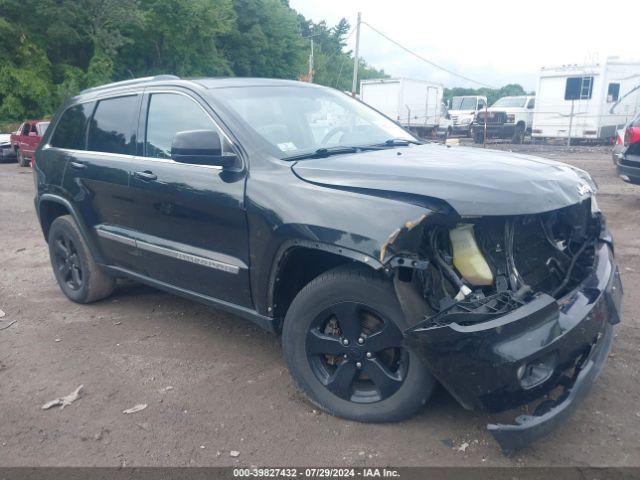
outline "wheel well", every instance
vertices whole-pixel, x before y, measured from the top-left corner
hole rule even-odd
[[[305,247],[295,247],[287,252],[280,263],[272,288],[272,306],[274,317],[282,321],[291,303],[297,294],[309,283],[315,278],[327,271],[344,264],[354,263],[355,261],[349,258],[329,252]]]
[[[42,229],[46,240],[48,237],[48,233],[51,225],[56,218],[70,213],[66,207],[59,203],[51,201],[42,201],[39,205],[39,216]]]
[[[524,121],[521,120],[517,122],[516,126],[521,126],[526,128],[526,126]]]

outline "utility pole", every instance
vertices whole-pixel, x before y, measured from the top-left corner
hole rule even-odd
[[[571,106],[569,122],[569,126],[567,142],[567,146],[571,146],[571,135],[574,113],[574,105],[575,101],[573,98],[571,101]]]
[[[358,76],[359,62],[359,46],[360,36],[361,16],[361,12],[358,12],[357,18],[356,29],[356,40],[354,56],[354,67],[353,71],[352,92],[352,97],[356,96]]]
[[[309,82],[311,83],[313,82],[314,64],[314,39],[312,35],[310,39],[311,43],[311,50],[309,60]]]

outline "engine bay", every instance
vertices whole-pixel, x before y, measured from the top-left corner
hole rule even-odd
[[[433,326],[450,323],[469,324],[485,321],[505,314],[529,301],[535,296],[544,293],[558,300],[574,289],[592,272],[596,245],[603,227],[594,199],[589,199],[579,204],[542,214],[501,217],[486,217],[468,219],[454,226],[436,225],[424,226],[418,257],[428,260],[423,268],[417,269],[411,280],[417,287],[427,306],[427,323]]]

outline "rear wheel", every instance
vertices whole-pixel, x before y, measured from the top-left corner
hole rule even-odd
[[[70,299],[79,303],[90,303],[109,296],[115,287],[115,280],[107,275],[96,263],[73,218],[68,214],[55,219],[50,228],[48,238],[50,257],[55,277],[63,293]]]
[[[22,167],[26,167],[30,165],[29,160],[25,157],[20,149],[18,149],[16,155],[17,153],[17,158],[18,164]]]
[[[391,283],[374,273],[355,268],[340,267],[321,275],[304,288],[293,301],[287,313],[283,329],[283,349],[286,362],[292,377],[313,403],[330,413],[353,420],[373,422],[397,421],[411,416],[426,403],[436,382],[420,359],[404,344],[402,331],[410,326],[404,317]]]

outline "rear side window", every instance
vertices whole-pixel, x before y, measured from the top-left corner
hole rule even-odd
[[[100,152],[135,155],[135,127],[138,115],[138,97],[134,95],[107,99],[99,101],[89,126],[88,143],[88,150]]]
[[[50,141],[51,146],[60,148],[80,150],[84,149],[85,137],[85,129],[88,116],[90,115],[93,104],[81,104],[73,106],[67,109],[62,115],[56,126]]]

